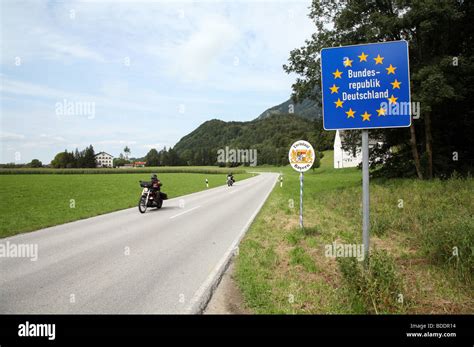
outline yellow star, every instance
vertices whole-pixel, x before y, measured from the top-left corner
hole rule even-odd
[[[393,89],[397,89],[396,88],[400,89],[400,86],[401,82],[399,82],[396,78],[394,82],[391,82],[391,83],[393,87]]]
[[[331,90],[331,94],[336,93],[338,93],[339,86],[338,88],[334,83],[333,86],[329,88]]]
[[[363,52],[362,51],[361,55],[357,56],[360,58],[360,62],[364,61],[367,62],[367,59],[368,55],[367,55]]]
[[[393,94],[392,94],[390,98],[387,98],[390,104],[393,104],[391,103],[395,104],[398,98],[394,97]]]
[[[340,72],[337,68],[335,72],[333,72],[333,74],[335,79],[340,78],[341,78],[342,72]]]
[[[335,102],[334,103],[336,104],[336,108],[341,107],[341,109],[343,105],[343,101],[342,101],[338,98],[339,99]]]
[[[379,64],[383,64],[383,61],[384,57],[381,57],[379,53],[378,56],[375,58],[374,58],[376,65]]]
[[[387,68],[386,69],[389,75],[390,74],[395,74],[395,71],[396,67],[393,67],[391,63],[390,66]]]
[[[363,117],[363,121],[370,121],[370,118],[371,114],[368,114],[366,110],[365,113],[361,115]]]
[[[354,118],[355,111],[353,111],[350,107],[350,110],[344,113],[348,114],[347,115],[347,118]]]
[[[386,109],[383,109],[381,106],[380,109],[376,110],[378,114],[378,116],[385,116],[386,114]]]
[[[353,60],[351,60],[348,58],[346,58],[343,63],[344,63],[344,66],[347,67],[352,67],[352,64]]]

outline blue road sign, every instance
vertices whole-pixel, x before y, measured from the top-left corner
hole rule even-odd
[[[390,42],[327,48],[321,50],[322,97],[323,103],[323,122],[325,130],[408,127],[411,123],[411,111],[408,45],[407,41],[394,41]]]

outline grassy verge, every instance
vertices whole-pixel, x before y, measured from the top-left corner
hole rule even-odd
[[[356,169],[332,169],[332,152],[327,152],[320,168],[305,174],[305,209],[304,213],[305,229],[301,231],[298,225],[299,188],[298,175],[289,168],[276,169],[284,174],[283,188],[277,185],[242,242],[236,264],[236,279],[249,308],[258,313],[472,313],[474,309],[472,291],[474,228],[472,213],[474,206],[472,195],[474,181],[455,179],[443,181],[393,180],[371,182],[371,256],[367,268],[354,258],[326,257],[326,247],[334,242],[341,244],[361,244],[361,172]]]
[[[123,175],[119,174],[95,175],[84,174],[68,175],[0,175],[0,237],[10,236],[22,232],[34,230],[135,206],[137,205],[141,189],[138,180],[149,180],[149,173]],[[206,189],[205,179],[208,178],[210,188],[225,184],[226,180],[226,174],[205,175],[207,174],[164,173],[158,175],[164,185],[163,190],[171,198],[195,192]],[[238,181],[247,178],[252,174],[239,174],[235,176]]]

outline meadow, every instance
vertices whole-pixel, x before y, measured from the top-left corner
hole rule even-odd
[[[150,179],[150,173],[132,173],[130,174],[79,174],[69,175],[46,174],[0,175],[0,238],[93,216],[131,207],[137,206],[141,189],[139,185],[139,180],[146,181]],[[206,189],[205,179],[209,179],[209,188],[216,187],[226,183],[226,174],[182,173],[157,173],[163,184],[162,190],[171,198],[191,193]],[[250,177],[250,174],[235,174],[236,179],[240,180]]]
[[[371,180],[371,255],[366,269],[354,258],[334,258],[325,256],[325,248],[335,242],[342,244],[362,244],[361,171],[356,168],[332,169],[332,152],[327,151],[319,169],[307,171],[304,177],[304,229],[299,228],[299,174],[290,168],[260,168],[283,173],[283,187],[277,185],[240,245],[235,268],[235,277],[248,309],[256,313],[315,314],[345,313],[474,313],[473,287],[474,201],[472,197],[474,183],[473,178],[425,181],[413,179]]]

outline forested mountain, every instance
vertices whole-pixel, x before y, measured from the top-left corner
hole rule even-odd
[[[311,99],[305,99],[300,102],[294,102],[290,97],[290,99],[281,104],[270,108],[263,112],[257,119],[263,119],[272,115],[281,114],[293,113],[305,118],[312,120],[315,119],[322,119],[322,113],[321,108],[319,102],[315,101]]]
[[[291,144],[298,139],[307,139],[320,151],[331,147],[334,134],[322,130],[321,120],[311,120],[292,114],[275,114],[247,122],[227,122],[215,119],[205,122],[192,132],[181,139],[174,148],[183,164],[194,165],[215,165],[217,161],[217,151],[227,146],[231,149],[256,149],[258,154],[258,165],[267,164],[284,165],[288,164],[288,151]]]

